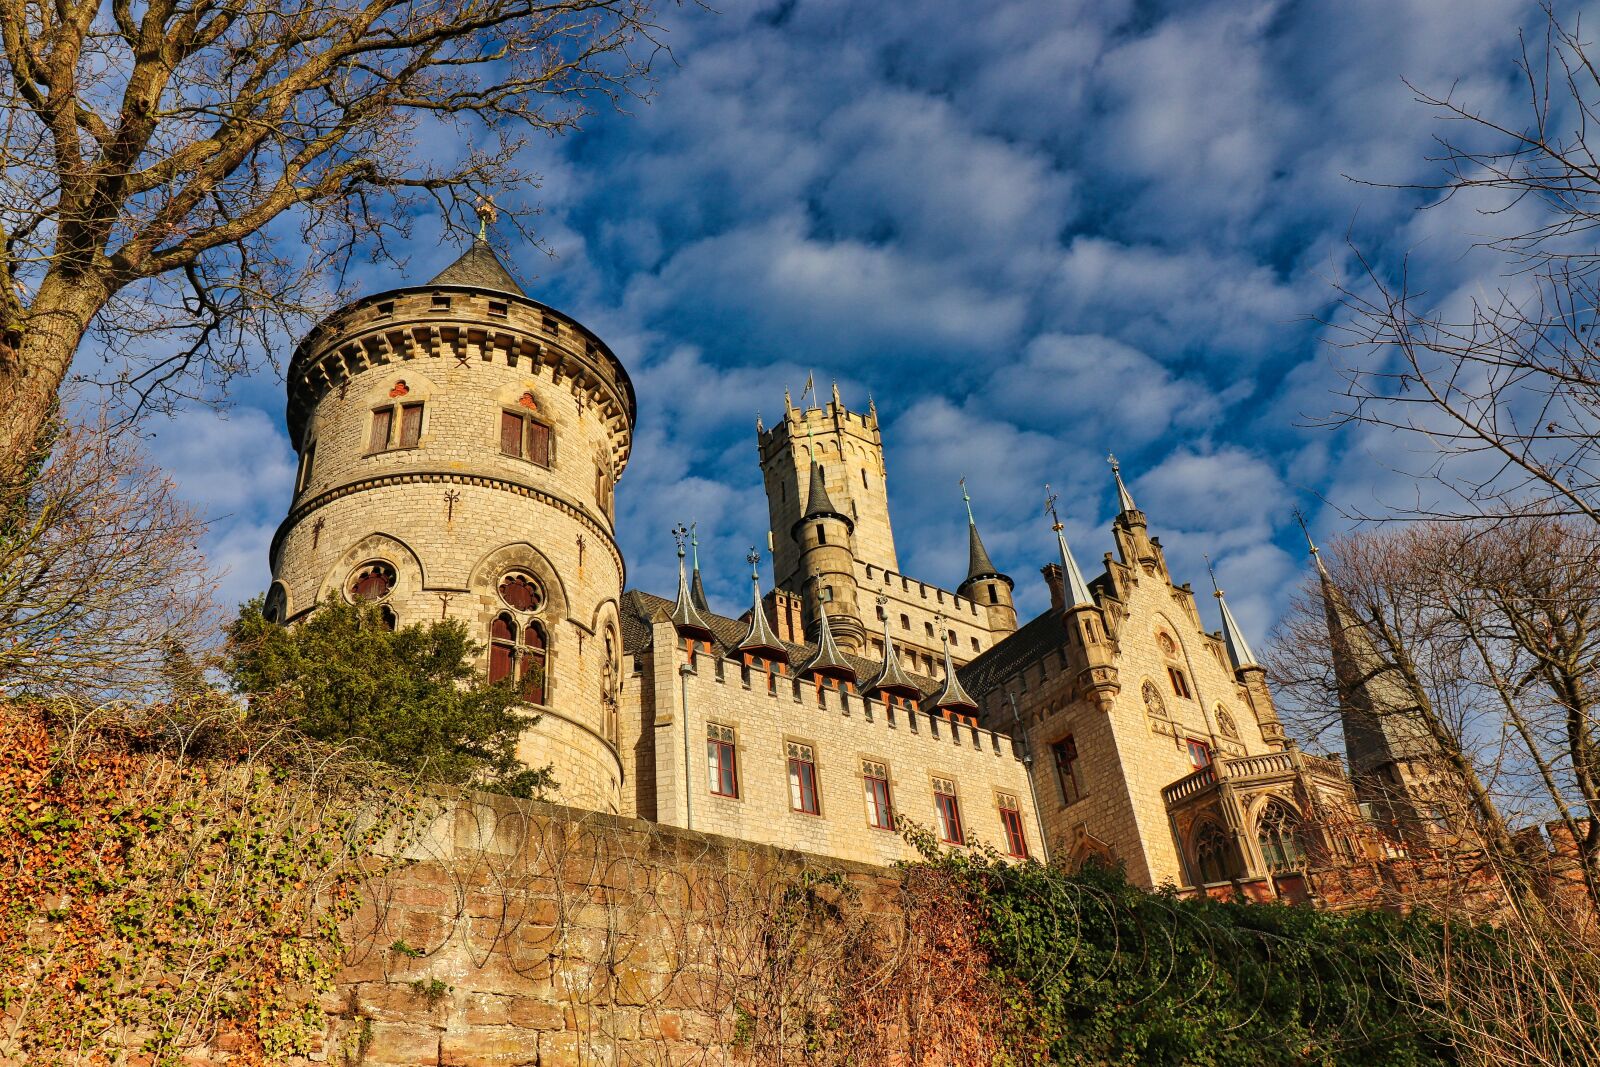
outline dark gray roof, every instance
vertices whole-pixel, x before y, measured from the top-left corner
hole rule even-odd
[[[834,505],[827,491],[822,468],[814,459],[811,464],[811,472],[807,506],[804,515],[804,519],[826,516],[837,517],[853,528],[854,522]]]
[[[905,692],[913,691],[921,695],[923,691],[907,674],[900,665],[893,642],[886,625],[884,637],[884,654],[880,669],[866,688],[868,692],[881,689]]]
[[[958,671],[954,669],[948,638],[944,643],[944,655],[946,676],[943,688],[931,701],[932,708],[949,708],[964,707],[976,710],[980,705],[967,693],[960,680]]]
[[[713,632],[707,620],[696,604],[686,582],[681,548],[679,548],[679,559],[678,594],[670,615],[673,622],[680,628],[708,634]]]
[[[1024,666],[1039,663],[1065,645],[1065,634],[1061,613],[1051,608],[981,654],[960,670],[961,680],[968,691],[981,701]]]
[[[475,239],[466,252],[432,279],[429,284],[449,285],[504,292],[523,297],[527,295],[516,282],[485,240]]]
[[[1011,579],[997,570],[983,544],[975,523],[969,522],[969,569],[966,578],[962,584],[962,589],[978,580],[985,578],[1001,578],[1010,583]]]
[[[789,656],[788,647],[776,637],[771,628],[761,601],[759,582],[758,578],[754,583],[754,605],[750,614],[750,625],[744,637],[737,646],[740,651],[753,650],[771,651],[780,654],[786,662]]]
[[[708,611],[709,607],[706,597],[699,567],[695,565],[690,588],[690,594],[695,607],[702,612]]]

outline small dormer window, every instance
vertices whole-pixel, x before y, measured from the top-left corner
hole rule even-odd
[[[393,301],[385,301],[377,305],[377,314],[381,317],[393,316],[395,305]]]
[[[445,311],[450,309],[451,305],[451,296],[442,294],[434,294],[431,299],[431,305],[433,310],[438,311]]]
[[[507,302],[491,300],[488,303],[488,311],[491,316],[500,317],[506,317],[508,313],[508,307]]]
[[[551,333],[559,333],[560,324],[558,319],[553,315],[546,313],[543,317],[543,324],[545,329]]]

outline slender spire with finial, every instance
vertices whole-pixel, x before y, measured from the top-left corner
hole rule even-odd
[[[887,610],[888,598],[880,593],[875,600],[883,616],[884,655],[880,670],[867,687],[868,692],[883,690],[910,695],[920,695],[920,689],[910,678],[899,664],[890,630],[889,616]]]
[[[685,543],[690,529],[679,522],[672,530],[677,549],[679,578],[677,598],[671,617],[672,622],[681,630],[689,630],[709,637],[713,631],[697,606],[690,591],[685,565]]]
[[[981,540],[972,511],[970,497],[967,490],[964,476],[959,482],[969,521],[969,565],[968,574],[956,591],[965,595],[966,590],[976,581],[987,578],[998,578],[1004,580],[1008,586],[1012,584],[1010,578],[998,571]]]
[[[842,410],[843,407],[839,390],[836,379],[832,383],[832,400],[836,410]]]
[[[689,527],[693,569],[691,585],[691,595],[696,607],[703,612],[710,611],[703,585],[698,557],[697,522],[690,522]]]
[[[1130,494],[1123,481],[1120,471],[1120,465],[1113,453],[1108,453],[1107,460],[1111,467],[1113,473],[1118,495],[1119,505],[1119,510],[1124,513],[1138,510]]]
[[[959,708],[975,712],[979,706],[961,684],[954,666],[950,646],[950,631],[944,626],[945,619],[942,613],[935,616],[935,626],[940,632],[943,644],[945,675],[943,687],[931,702],[931,706],[937,709],[950,709]]]
[[[1223,592],[1217,582],[1215,572],[1208,555],[1204,557],[1214,591],[1214,595],[1218,602],[1223,624],[1223,634],[1232,667],[1237,671],[1246,667],[1259,666],[1226,602]]]
[[[1050,486],[1045,484],[1046,496],[1045,510],[1052,520],[1052,528],[1056,534],[1062,563],[1066,606],[1069,609],[1081,606],[1094,606],[1094,601],[1081,571],[1069,548],[1064,536],[1064,525],[1059,518],[1056,507],[1057,495],[1053,493]]]
[[[753,545],[745,558],[752,568],[751,575],[754,593],[751,623],[744,638],[737,647],[741,651],[758,651],[770,654],[769,658],[788,662],[789,657],[787,649],[778,639],[768,623],[762,601],[759,577],[760,552]]]

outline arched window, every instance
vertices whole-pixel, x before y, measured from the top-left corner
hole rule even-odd
[[[1231,848],[1225,833],[1215,822],[1207,821],[1196,834],[1194,848],[1196,866],[1203,885],[1232,879],[1234,866],[1231,855]]]
[[[910,622],[908,614],[900,614],[900,627],[904,630],[910,630]]]
[[[1301,820],[1287,805],[1277,800],[1270,800],[1263,810],[1258,823],[1257,838],[1264,862],[1274,872],[1299,868],[1304,865],[1305,855],[1301,832]]]
[[[382,561],[375,561],[365,565],[357,571],[351,581],[350,592],[353,599],[360,601],[375,601],[383,599],[393,590],[396,580],[395,569],[389,564]]]
[[[537,610],[542,606],[543,598],[542,590],[529,576],[519,573],[510,573],[503,578],[498,588],[499,594],[504,602],[517,611],[528,612]]]
[[[489,681],[493,683],[512,677],[515,667],[517,626],[508,613],[502,613],[494,618],[490,628],[490,654]]]
[[[382,624],[386,630],[393,632],[397,629],[398,623],[397,615],[389,605],[385,605],[380,608],[379,614]]]
[[[538,705],[544,703],[547,689],[546,680],[547,653],[545,632],[537,622],[530,622],[525,630],[520,673],[523,699]]]

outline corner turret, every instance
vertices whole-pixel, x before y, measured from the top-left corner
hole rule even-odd
[[[1221,616],[1224,641],[1231,667],[1259,724],[1263,739],[1272,748],[1282,750],[1286,744],[1285,733],[1278,719],[1266,679],[1266,671],[1257,661],[1227,604],[1208,557],[1206,562]]]
[[[960,483],[969,522],[969,564],[967,576],[956,590],[957,594],[971,600],[986,612],[991,630],[998,633],[1008,633],[1017,630],[1017,617],[1013,596],[1014,582],[1010,577],[998,571],[988,555],[975,523],[964,477]]]

